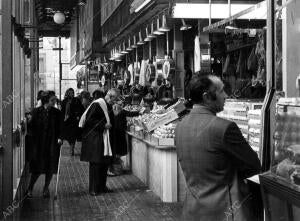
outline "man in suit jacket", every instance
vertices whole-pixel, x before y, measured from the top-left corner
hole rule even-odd
[[[216,117],[216,113],[222,111],[227,96],[224,90],[224,86],[221,80],[215,76],[210,75],[208,76],[194,76],[191,82],[190,96],[194,103],[191,113],[182,120],[178,125],[176,131],[176,142],[178,157],[186,179],[187,187],[187,193],[182,214],[182,220],[224,221],[231,220],[258,220],[253,217],[251,209],[251,196],[244,179],[260,172],[260,162],[257,155],[252,149],[246,141],[237,125],[233,122]]]

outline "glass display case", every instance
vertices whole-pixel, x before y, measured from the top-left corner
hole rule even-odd
[[[269,152],[263,157],[268,158],[268,171],[260,176],[261,187],[266,215],[266,220],[283,220],[292,221],[300,220],[300,96],[300,71],[300,63],[299,59],[300,51],[300,43],[299,45],[300,34],[299,30],[300,24],[300,4],[294,0],[288,0],[284,1],[278,0],[268,0],[268,48],[267,58],[269,65],[267,69],[270,83],[269,87],[270,95],[265,108],[264,129],[264,140],[270,140],[263,143],[268,145],[263,148]]]
[[[0,12],[0,107],[1,107],[0,110],[0,136],[2,133],[2,15],[1,13],[3,12]],[[0,0],[0,11],[2,10],[2,0]]]

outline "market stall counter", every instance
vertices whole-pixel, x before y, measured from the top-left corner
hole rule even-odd
[[[130,162],[132,173],[148,186],[148,188],[156,194],[164,202],[174,202],[183,201],[185,196],[186,186],[185,179],[177,158],[176,147],[174,143],[174,135],[176,124],[174,123],[167,123],[167,120],[164,121],[164,125],[154,125],[155,118],[150,124],[153,129],[150,133],[145,130],[146,125],[142,126],[141,124],[142,118],[146,118],[146,116],[142,116],[139,121],[136,119],[131,119],[130,131],[127,132],[127,139],[130,155]],[[171,116],[169,121],[174,121],[174,113],[172,112],[168,114],[160,117],[168,118],[167,115]],[[165,130],[166,134],[163,134]]]

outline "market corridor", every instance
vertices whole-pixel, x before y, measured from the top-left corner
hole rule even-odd
[[[40,177],[35,186],[32,199],[24,199],[18,220],[28,220],[32,221],[37,220],[41,220],[45,221],[52,220],[140,220],[178,220],[178,214],[181,203],[162,203],[161,200],[133,175],[129,174],[113,177],[109,177],[107,184],[114,192],[100,195],[95,197],[88,195],[88,164],[79,160],[79,151],[78,147],[75,152],[75,157],[69,156],[69,147],[65,145],[63,147],[61,162],[61,172],[58,190],[58,197],[56,201],[53,199],[55,188],[55,183],[56,177],[54,177],[50,187],[51,199],[42,199],[42,189],[44,182],[44,176]]]

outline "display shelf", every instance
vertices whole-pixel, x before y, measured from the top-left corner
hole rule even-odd
[[[131,132],[127,132],[127,134],[135,138],[144,142],[150,146],[154,147],[158,149],[176,149],[176,146],[174,145],[158,145],[153,142],[152,142],[141,137]]]
[[[300,186],[295,185],[288,182],[283,178],[276,175],[271,172],[267,172],[259,176],[260,180],[260,182],[262,185],[265,190],[266,188],[265,194],[267,193],[271,193],[271,194],[276,196],[282,200],[287,201],[292,204],[298,206],[296,207],[300,207]]]

